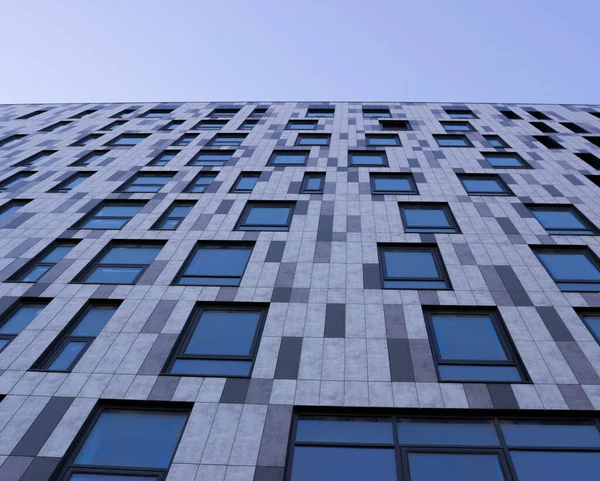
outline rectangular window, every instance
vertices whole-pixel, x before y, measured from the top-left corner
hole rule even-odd
[[[175,158],[180,151],[178,150],[165,150],[153,159],[148,165],[151,166],[163,166]]]
[[[579,313],[584,323],[589,330],[596,341],[600,344],[600,315],[596,313]]]
[[[572,205],[557,205],[529,204],[527,206],[532,213],[549,234],[560,235],[594,235],[598,232],[595,226]]]
[[[151,135],[149,134],[122,134],[108,142],[108,143],[104,145],[111,146],[132,147],[137,145],[145,139]]]
[[[210,141],[208,145],[215,146],[237,146],[241,145],[245,138],[246,138],[247,134],[216,134]]]
[[[225,126],[228,122],[228,120],[202,120],[195,125],[191,130],[219,130]]]
[[[391,118],[391,113],[389,108],[367,108],[363,107],[362,110],[364,118]]]
[[[26,120],[42,114],[48,111],[44,110],[36,110],[17,118],[17,120]]]
[[[295,144],[297,146],[329,146],[331,137],[330,134],[298,134]]]
[[[545,113],[538,111],[532,110],[528,110],[528,113],[535,118],[539,120],[551,120]]]
[[[12,135],[3,139],[0,140],[0,148],[4,147],[21,139],[27,136],[23,134],[15,134],[17,135]]]
[[[316,130],[318,125],[318,121],[314,120],[289,120],[286,126],[286,130]]]
[[[93,142],[103,136],[101,135],[103,134],[90,134],[88,135],[83,137],[78,140],[72,144],[70,145],[73,146],[85,146]]]
[[[268,307],[258,304],[203,304],[199,303],[192,313],[178,340],[171,356],[165,367],[165,372],[178,375],[230,377],[250,377]]]
[[[239,126],[239,130],[252,130],[257,124],[258,126],[258,120],[246,120]]]
[[[596,170],[600,170],[600,158],[599,158],[593,154],[586,152],[580,152],[574,154],[580,159],[585,162],[591,167]]]
[[[199,242],[193,251],[188,257],[174,280],[174,285],[184,285],[231,286],[235,287],[239,286],[253,249],[253,244],[234,242],[223,243]]]
[[[306,117],[314,117],[333,118],[335,113],[335,109],[333,108],[309,108],[306,113]]]
[[[131,114],[135,112],[135,109],[125,109],[111,116],[111,118],[116,118],[118,119]]]
[[[131,242],[123,242],[111,241],[90,263],[76,278],[74,282],[96,284],[135,284],[150,265],[163,247],[164,243],[135,241]]]
[[[73,445],[56,479],[65,481],[161,481],[165,479],[185,428],[189,414],[189,408],[181,408],[174,403],[168,408],[142,402],[137,405],[119,405],[102,403],[92,414],[84,427],[79,443]]]
[[[366,141],[366,145],[370,147],[393,146],[402,146],[398,136],[394,134],[365,134]]]
[[[588,136],[583,138],[585,138],[585,139],[597,147],[600,148],[600,136]]]
[[[585,129],[577,124],[570,122],[561,122],[561,125],[573,132],[575,133],[582,134],[587,134],[590,132]]]
[[[15,174],[0,181],[0,192],[3,191],[12,190],[19,186],[24,182],[30,177],[36,173],[36,172],[22,171]]]
[[[497,311],[461,311],[437,309],[433,311],[424,313],[439,380],[443,382],[520,382],[528,380],[509,335]]]
[[[408,120],[379,120],[380,128],[384,130],[407,131],[412,130],[412,126]]]
[[[555,140],[553,139],[549,136],[541,136],[537,135],[539,136],[533,136],[534,139],[539,142],[547,148],[552,150],[563,149],[565,148],[559,143]]]
[[[184,134],[171,144],[173,146],[186,146],[192,143],[192,142],[197,136],[197,134]]]
[[[399,208],[405,232],[420,233],[461,233],[456,221],[448,204],[444,203],[400,203]]]
[[[0,207],[0,221],[4,221],[13,214],[17,212],[24,206],[28,204],[31,200],[10,200]]]
[[[236,230],[265,231],[289,231],[295,206],[295,202],[249,202],[246,205],[237,223]]]
[[[45,150],[37,153],[27,158],[26,159],[15,164],[11,167],[27,167],[43,161],[47,159],[57,152],[53,150]]]
[[[61,182],[54,187],[48,192],[62,193],[66,193],[70,191],[82,183],[87,179],[92,176],[95,172],[77,172]]]
[[[528,169],[532,168],[521,156],[515,153],[503,152],[492,152],[488,153],[481,153],[492,168],[507,168]]]
[[[193,193],[201,193],[205,192],[206,188],[211,184],[217,176],[219,172],[200,172],[186,187],[184,192]]]
[[[412,174],[380,174],[370,173],[371,194],[389,194],[393,195],[418,194],[418,190]]]
[[[74,162],[69,166],[83,166],[88,165],[96,161],[109,152],[108,150],[95,150],[85,155]]]
[[[531,125],[540,131],[544,133],[558,133],[555,129],[543,122],[531,122]]]
[[[38,370],[57,372],[70,372],[85,353],[119,307],[120,302],[106,302],[98,303],[94,301],[85,306],[66,327],[33,365],[33,369]]]
[[[484,135],[484,137],[490,146],[496,148],[507,148],[511,147],[499,136],[495,135]]]
[[[173,120],[164,125],[160,130],[162,131],[166,131],[171,132],[184,123],[184,121],[182,120]]]
[[[251,113],[249,116],[249,118],[259,118],[263,117],[266,113],[268,109],[266,108],[255,108]]]
[[[534,246],[531,248],[561,291],[600,292],[600,262],[595,254],[588,247],[578,246],[555,246],[551,247]]]
[[[153,226],[152,229],[157,230],[173,230],[177,229],[191,211],[195,204],[193,201],[174,201],[167,210],[158,220]]]
[[[434,245],[422,244],[398,244],[394,245],[380,245],[378,249],[383,285],[384,289],[452,289],[451,284],[438,248]]]
[[[103,230],[120,229],[124,227],[144,206],[145,202],[104,201],[90,213],[77,222],[72,228],[81,229],[99,229]]]
[[[91,114],[96,112],[96,110],[87,110],[83,111],[70,117],[72,119],[80,119]]]
[[[60,239],[53,242],[44,249],[23,267],[16,272],[10,279],[15,282],[36,282],[61,260],[79,243],[79,240],[62,240]]]
[[[107,131],[111,131],[116,129],[126,124],[128,122],[124,120],[116,120],[111,123],[100,129],[99,130]]]
[[[268,165],[298,166],[306,165],[308,159],[309,153],[308,151],[292,150],[287,151],[274,151],[271,156],[267,164]]]
[[[230,192],[235,193],[248,193],[252,192],[261,174],[260,172],[241,172],[231,189]]]
[[[0,318],[0,352],[25,329],[46,306],[48,302],[37,300],[19,300],[5,313]]]
[[[322,194],[324,190],[325,182],[325,173],[317,172],[307,172],[304,176],[301,187],[301,193],[306,194],[314,193],[317,194]]]
[[[467,137],[463,135],[433,135],[439,147],[473,147],[473,145]]]
[[[44,128],[39,131],[39,132],[43,132],[48,133],[70,124],[72,123],[69,121],[60,121]]]
[[[470,110],[468,109],[446,108],[444,110],[449,117],[453,119],[477,119],[476,115]]]
[[[490,174],[460,174],[458,177],[467,193],[470,195],[477,195],[510,196],[514,195],[506,183],[498,175]]]
[[[143,118],[163,118],[169,116],[173,111],[173,109],[153,109],[141,114],[140,117]]]
[[[348,153],[348,166],[388,166],[387,155],[382,151],[352,151]]]
[[[469,132],[475,131],[475,130],[470,123],[466,121],[458,122],[442,121],[441,124],[446,132],[460,132],[464,131]]]
[[[172,173],[157,172],[157,173],[142,172],[134,175],[118,189],[119,192],[138,193],[157,193],[171,180],[174,174]]]
[[[513,120],[518,120],[522,119],[519,115],[512,111],[507,109],[499,109],[499,111],[502,115],[508,119]]]
[[[209,116],[209,117],[214,118],[223,118],[230,119],[234,117],[239,111],[241,109],[237,108],[218,108],[213,110]]]

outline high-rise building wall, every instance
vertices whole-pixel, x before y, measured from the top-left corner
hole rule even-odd
[[[294,481],[557,480],[597,481],[600,467],[600,247],[600,106],[507,104],[235,102],[219,103],[2,105],[0,114],[0,481]]]

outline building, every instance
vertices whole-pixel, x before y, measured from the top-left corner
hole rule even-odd
[[[0,105],[0,479],[4,481],[278,481],[597,480],[600,467],[600,173],[600,106],[499,104],[254,102],[153,104]]]

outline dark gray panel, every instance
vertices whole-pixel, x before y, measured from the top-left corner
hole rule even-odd
[[[250,383],[249,385],[245,402],[249,404],[269,404],[270,399],[272,390],[273,383],[273,379],[263,379],[256,378],[250,379]]]
[[[411,356],[409,341],[408,339],[388,339],[388,351],[391,376],[391,382],[415,382],[415,377]]]
[[[520,409],[511,387],[509,384],[488,384],[487,386],[495,408],[498,409]]]
[[[30,465],[25,473],[21,478],[20,481],[46,481],[50,480],[53,473],[62,459],[58,458],[42,457],[36,457]]]
[[[560,317],[560,316],[554,307],[550,306],[543,306],[535,308],[555,341],[572,341],[574,340],[571,334]]]
[[[172,376],[160,376],[156,381],[148,397],[149,400],[171,401],[180,381],[180,377]]]
[[[297,379],[298,375],[303,339],[302,337],[282,337],[274,378],[277,379]]]
[[[137,374],[156,375],[160,374],[161,370],[167,359],[177,339],[177,334],[160,334],[153,345],[141,366]]]
[[[250,379],[234,378],[228,378],[225,383],[225,384],[220,400],[221,403],[229,403],[242,404],[245,402],[248,390]]]
[[[568,405],[569,409],[574,410],[594,410],[593,406],[591,402],[587,396],[583,388],[579,385],[558,385],[560,391]]]
[[[269,248],[266,257],[265,262],[281,262],[285,248],[286,242],[284,241],[272,241],[269,246]]]
[[[402,305],[398,304],[399,305],[384,304],[384,313],[387,338],[390,339],[407,339],[408,337],[404,313]]]
[[[327,304],[326,308],[325,323],[325,332],[324,337],[329,338],[341,338],[345,337],[346,308],[345,304]]]
[[[141,332],[146,333],[153,333],[160,334],[177,303],[177,301],[171,300],[160,300],[145,324]]]
[[[0,467],[0,479],[3,481],[19,481],[33,461],[33,457],[9,456]]]
[[[254,476],[253,481],[283,481],[284,471],[283,467],[262,466],[257,466],[255,472]]]
[[[268,408],[258,457],[257,466],[276,466],[283,467],[285,464],[292,413],[292,406],[282,405],[270,405]]]

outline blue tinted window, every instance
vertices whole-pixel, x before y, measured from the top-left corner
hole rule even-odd
[[[519,382],[523,380],[521,373],[515,366],[506,365],[461,365],[439,364],[438,368],[440,380],[444,381],[465,382]]]
[[[21,280],[25,282],[35,282],[42,277],[45,273],[49,271],[52,266],[48,265],[35,265],[29,272],[25,274]]]
[[[252,365],[252,361],[240,361],[217,359],[219,360],[199,359],[180,358],[175,360],[169,373],[184,375],[213,376],[228,377],[226,376],[239,377],[246,377],[250,375]]]
[[[159,246],[113,246],[97,263],[84,281],[90,283],[123,284],[130,284],[134,283],[156,256],[161,249]]]
[[[304,152],[298,152],[290,151],[288,152],[276,152],[272,155],[270,159],[269,164],[274,165],[305,165],[308,157],[308,153]]]
[[[331,420],[319,419],[315,420],[309,419],[302,419],[298,420],[296,437],[297,441],[314,442],[323,443],[327,442],[336,443],[361,443],[392,444],[393,440],[392,425],[390,419],[366,418],[339,418]]]
[[[329,145],[330,141],[330,135],[310,135],[304,134],[306,135],[299,135],[296,142],[296,145],[319,146],[325,146]]]
[[[418,421],[414,422],[398,422],[398,440],[400,444],[413,445],[463,446],[496,446],[500,444],[493,424],[489,422],[469,422]]]
[[[242,214],[241,221],[239,222],[238,229],[245,230],[288,230],[291,215],[293,207],[289,205],[276,205],[262,206],[249,204]]]
[[[334,109],[326,108],[309,108],[307,112],[306,117],[325,117],[329,118],[334,117],[335,110]]]
[[[71,250],[75,244],[61,244],[59,241],[45,254],[40,258],[33,261],[26,269],[20,280],[27,282],[35,282],[45,274],[55,264],[64,258]]]
[[[505,477],[497,454],[485,454],[409,453],[409,466],[411,481],[435,481],[440,480],[473,481],[506,481]]]
[[[40,304],[24,304],[19,306],[15,312],[9,315],[9,316],[0,326],[0,334],[17,335],[30,324],[33,319],[43,310],[45,306]]]
[[[404,226],[406,232],[457,232],[457,228],[449,211],[449,207],[444,205],[437,206],[412,204],[413,205],[400,205]]]
[[[470,194],[508,194],[508,192],[498,179],[492,178],[485,178],[463,177],[462,176],[461,181],[466,191]]]
[[[197,123],[193,128],[193,130],[218,130],[225,126],[229,122],[226,120],[204,120]]]
[[[107,306],[92,306],[84,315],[75,327],[70,334],[71,336],[88,337],[94,337],[99,334],[116,311],[117,307]]]
[[[518,155],[514,154],[484,154],[484,158],[489,162],[492,167],[499,168],[523,168],[528,167],[524,162]]]
[[[439,272],[431,252],[391,250],[385,252],[384,256],[387,274],[392,277],[403,278],[439,278]]]
[[[504,140],[497,136],[485,136],[486,139],[491,146],[495,148],[504,148],[508,147],[508,145]]]
[[[133,267],[129,268],[121,267],[107,267],[98,266],[94,270],[86,279],[86,283],[109,284],[133,284],[143,270],[141,268]]]
[[[597,341],[600,343],[600,317],[591,316],[587,316],[583,319],[595,336]]]
[[[472,131],[474,130],[470,123],[466,122],[444,122],[446,123],[442,123],[443,128],[448,132],[465,131]]]
[[[88,220],[84,220],[81,226],[82,228],[93,229],[120,229],[130,221],[132,217],[138,213],[142,208],[144,204],[124,204],[120,205],[116,204],[105,204],[98,209]]]
[[[134,146],[138,144],[149,135],[136,135],[128,134],[126,135],[122,135],[111,141],[109,145],[120,146]]]
[[[154,175],[143,174],[135,177],[124,187],[123,191],[133,193],[154,193],[159,191],[172,177],[171,175],[162,175],[158,174]]]
[[[385,193],[396,194],[412,194],[417,193],[414,185],[409,175],[400,176],[400,175],[385,175],[372,175],[371,177],[372,193],[377,193],[381,194]]]
[[[511,451],[511,457],[513,461],[519,481],[563,481],[567,480],[588,481],[596,481],[600,472],[600,453],[596,452],[543,452]]]
[[[197,154],[192,161],[192,165],[223,165],[227,162],[232,158],[233,152],[225,151],[205,151]]]
[[[467,138],[463,136],[436,136],[435,138],[437,142],[440,147],[468,147],[472,145]]]
[[[600,433],[595,425],[589,424],[576,425],[540,423],[521,421],[502,421],[501,428],[507,444],[511,446],[526,447],[589,447],[600,448]]]
[[[173,145],[178,146],[186,146],[190,144],[197,136],[197,134],[186,134],[177,139],[173,144]]]
[[[541,260],[550,273],[555,280],[570,281],[584,280],[585,281],[600,281],[600,272],[597,268],[584,253],[574,252],[563,253],[557,252],[540,252],[539,256]]]
[[[368,118],[391,118],[391,114],[389,110],[390,109],[364,109],[363,107],[363,117]]]
[[[197,193],[203,193],[206,189],[214,180],[218,174],[216,171],[211,173],[202,173],[197,176],[186,188],[186,192]]]
[[[62,183],[55,188],[60,192],[65,192],[71,190],[81,184],[85,180],[90,177],[93,173],[82,172],[74,175]]]
[[[97,160],[107,153],[107,151],[94,151],[84,156],[78,160],[73,164],[71,165],[88,165]]]
[[[397,135],[366,135],[367,146],[400,146],[400,141]]]
[[[233,191],[236,192],[251,192],[255,186],[258,181],[260,174],[246,173],[242,173],[234,186]]]
[[[387,166],[387,158],[383,152],[376,153],[376,152],[363,152],[359,153],[349,153],[349,165],[354,166]]]
[[[20,172],[13,175],[0,182],[0,190],[7,190],[15,187],[22,183],[34,174],[30,172]]]
[[[83,350],[87,347],[88,343],[85,341],[68,341],[55,358],[50,364],[48,370],[57,371],[67,371],[73,363],[78,357]]]
[[[576,215],[572,208],[568,207],[539,207],[531,206],[530,209],[542,226],[552,234],[592,234],[593,230],[590,226],[586,224],[580,216]]]
[[[134,265],[139,264],[150,264],[161,250],[161,247],[141,246],[124,246],[122,247],[112,247],[108,253],[102,258],[102,263],[107,264],[130,264]]]
[[[453,109],[447,109],[446,112],[449,117],[455,119],[471,119],[476,118],[473,112],[469,110]]]
[[[223,285],[238,286],[249,259],[252,249],[251,247],[223,247],[215,246],[213,247],[199,247],[186,267],[184,272],[180,277],[178,283],[185,285]]]
[[[314,130],[317,128],[318,122],[316,121],[289,121],[286,128],[290,130]]]
[[[0,221],[4,220],[21,209],[27,203],[25,202],[14,201],[10,201],[0,208]]]
[[[129,410],[107,409],[102,412],[80,450],[75,459],[74,464],[84,465],[159,468],[168,468],[187,419],[187,414],[180,412],[138,411]]]
[[[219,134],[213,138],[210,142],[211,145],[220,146],[238,146],[242,143],[246,136],[246,135],[223,134],[219,135]]]

